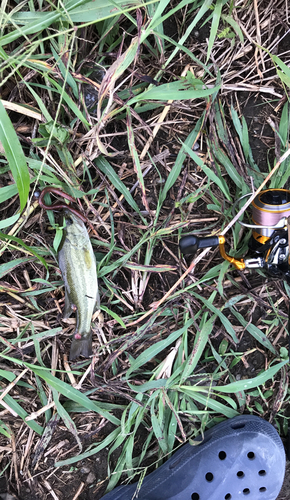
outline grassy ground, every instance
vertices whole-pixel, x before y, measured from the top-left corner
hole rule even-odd
[[[0,174],[1,229],[0,270],[0,453],[2,468],[0,487],[22,498],[98,499],[120,481],[139,480],[180,445],[225,418],[230,418],[240,413],[254,413],[273,423],[282,437],[287,436],[289,413],[287,326],[289,287],[282,281],[256,271],[237,271],[220,257],[218,250],[207,250],[193,260],[181,256],[178,243],[181,234],[193,233],[202,236],[225,232],[233,256],[245,255],[250,234],[233,221],[233,204],[238,197],[259,188],[271,172],[267,187],[288,187],[290,158],[272,168],[289,148],[289,114],[288,95],[290,84],[289,15],[286,1],[229,1],[221,0],[138,2],[69,0],[65,3],[25,0],[21,2],[2,2],[0,13],[0,52],[1,64],[0,139],[2,144]],[[68,364],[68,356],[75,319],[61,320],[65,292],[57,261],[57,250],[62,234],[61,214],[41,210],[33,193],[52,184],[72,195],[89,219],[91,240],[96,254],[103,316],[94,318],[94,358]]]

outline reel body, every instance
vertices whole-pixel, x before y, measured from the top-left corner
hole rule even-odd
[[[252,210],[252,218],[253,224],[247,224],[240,222],[241,225],[252,229],[252,235],[249,244],[249,250],[247,259],[236,259],[230,256],[226,253],[225,246],[226,241],[224,236],[212,236],[204,238],[199,238],[193,235],[183,236],[180,241],[180,249],[183,254],[194,254],[199,249],[219,246],[221,256],[226,260],[230,262],[238,269],[252,268],[253,269],[264,269],[271,275],[283,278],[290,284],[290,261],[289,257],[290,215],[290,191],[283,189],[269,189],[259,193],[253,201],[251,206]]]

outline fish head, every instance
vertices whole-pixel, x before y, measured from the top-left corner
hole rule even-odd
[[[66,236],[70,238],[71,239],[76,239],[80,238],[81,239],[87,235],[87,231],[84,223],[78,216],[73,213],[68,209],[64,209],[63,216],[64,214],[65,225],[66,223],[65,232]]]

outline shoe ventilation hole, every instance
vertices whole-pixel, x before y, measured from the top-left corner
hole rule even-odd
[[[211,472],[207,472],[209,473],[206,473],[205,477],[206,479],[206,481],[211,482],[214,478],[213,474]]]
[[[243,471],[239,471],[238,470],[237,475],[239,478],[243,478],[245,475]]]
[[[191,500],[200,500],[200,497],[198,493],[193,493],[191,496]]]
[[[243,491],[243,494],[246,495],[250,494],[250,489],[249,488],[245,488]]]
[[[226,499],[224,500],[231,500],[232,499],[232,495],[229,493],[227,494],[226,494],[224,498]]]
[[[254,452],[248,452],[247,457],[251,460],[252,460],[256,457],[255,456]]]
[[[243,423],[233,423],[232,425],[231,423],[231,428],[234,430],[241,429],[245,427],[245,424]]]
[[[226,456],[226,452],[222,451],[220,451],[218,455],[220,460],[225,460],[227,455]]]
[[[260,470],[258,474],[261,476],[265,476],[266,475],[266,471],[264,470]]]
[[[265,492],[266,491],[266,487],[262,487],[260,488],[259,489],[260,492]]]

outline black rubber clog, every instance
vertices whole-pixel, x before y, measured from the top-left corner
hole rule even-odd
[[[139,492],[136,483],[118,487],[104,496],[101,500],[240,500],[276,500],[283,483],[285,471],[285,454],[282,442],[277,432],[271,424],[259,417],[248,415],[243,415],[225,421],[206,431],[202,442],[195,446],[188,443],[180,448],[167,462],[144,479]]]

